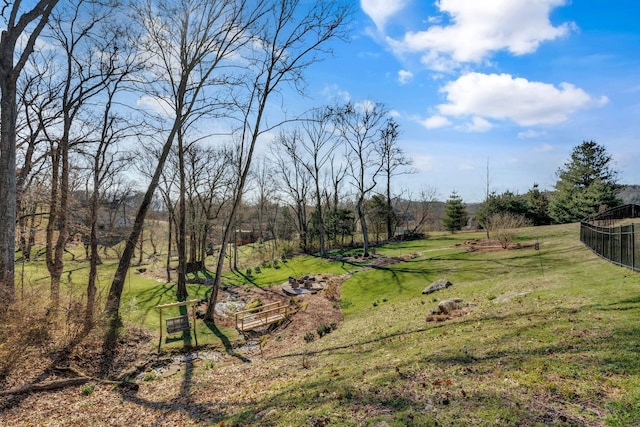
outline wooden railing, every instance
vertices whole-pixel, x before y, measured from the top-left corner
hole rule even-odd
[[[285,319],[289,313],[288,312],[289,307],[288,302],[275,302],[245,310],[235,313],[235,319],[236,327],[240,332],[248,331],[267,326]]]

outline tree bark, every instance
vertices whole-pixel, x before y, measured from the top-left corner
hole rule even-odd
[[[31,10],[19,16],[20,2],[7,3],[5,7],[11,7],[6,29],[2,31],[0,42],[0,127],[1,131],[0,140],[0,308],[14,300],[15,294],[15,266],[16,212],[16,131],[17,109],[16,105],[18,77],[32,52],[36,41],[47,22],[51,12],[59,0],[40,0]],[[14,63],[16,43],[26,30],[27,26],[37,20],[35,28],[30,32],[25,46],[16,63]]]

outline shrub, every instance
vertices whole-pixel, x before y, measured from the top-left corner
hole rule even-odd
[[[144,374],[143,381],[147,382],[156,380],[157,379],[161,377],[154,371],[152,370]]]
[[[503,249],[507,249],[509,245],[513,241],[516,234],[516,229],[529,225],[525,217],[520,215],[516,215],[509,212],[504,213],[499,213],[491,216],[489,222],[490,226],[490,230],[498,241]]]
[[[244,309],[247,310],[258,307],[262,305],[260,298],[257,298],[252,300],[247,303]]]
[[[251,276],[252,274],[252,270],[251,268],[247,268],[246,270],[246,274],[247,276]]]
[[[87,385],[86,385],[82,388],[81,393],[86,396],[91,395],[93,392],[95,388],[95,384],[89,384]]]
[[[319,337],[322,337],[332,331],[332,328],[327,324],[323,324],[319,326],[318,326],[316,330],[317,333]]]
[[[290,241],[286,241],[282,243],[281,248],[281,258],[283,262],[287,259],[291,258],[294,252],[294,248]]]
[[[304,338],[305,342],[310,343],[314,341],[315,339],[315,334],[312,332],[307,332],[304,336]]]

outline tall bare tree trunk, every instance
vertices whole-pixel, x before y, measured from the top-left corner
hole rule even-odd
[[[141,234],[145,218],[153,199],[153,195],[159,183],[161,173],[169,153],[179,126],[180,126],[180,120],[176,119],[164,145],[154,173],[136,215],[131,233],[127,239],[108,294],[106,306],[106,312],[112,323],[115,324],[119,321],[119,310],[121,298],[128,270],[135,250],[135,246]]]
[[[85,329],[91,329],[93,322],[95,307],[95,300],[97,292],[96,282],[97,276],[97,268],[99,261],[97,231],[98,197],[99,179],[96,172],[93,181],[94,188],[91,196],[90,209],[90,240],[89,244],[90,248],[90,268],[87,289],[87,303],[85,313]]]
[[[4,8],[9,8],[6,29],[2,31],[0,42],[0,213],[0,310],[15,299],[15,268],[16,208],[16,128],[17,113],[16,100],[18,78],[34,48],[35,43],[59,0],[40,0],[29,10],[20,15],[21,2],[5,3]],[[35,26],[29,33],[27,41],[16,63],[14,63],[17,40],[25,33],[28,26],[34,22]]]
[[[166,267],[167,279],[167,283],[171,283],[171,252],[172,242],[173,216],[172,209],[169,209],[168,226],[167,250]]]
[[[178,237],[178,270],[177,297],[178,301],[185,301],[188,296],[186,286],[186,219],[187,214],[186,209],[186,199],[185,195],[186,191],[185,176],[184,147],[183,134],[180,128],[177,135],[178,145],[179,179],[179,219],[177,231]]]

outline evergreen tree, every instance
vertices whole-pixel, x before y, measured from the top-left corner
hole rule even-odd
[[[622,203],[617,197],[620,187],[617,181],[618,172],[611,167],[612,158],[607,152],[605,147],[593,141],[586,141],[573,148],[570,160],[557,172],[558,180],[555,185],[555,193],[550,203],[550,214],[554,221],[558,223],[576,222],[604,208],[610,208]]]
[[[464,205],[462,198],[458,195],[456,191],[453,191],[445,205],[445,215],[443,219],[443,226],[452,233],[459,231],[467,224],[468,216],[465,203]]]
[[[525,199],[528,210],[526,216],[533,226],[546,225],[551,224],[552,220],[549,214],[549,200],[546,194],[539,189],[538,184],[534,183],[533,187],[525,194]]]
[[[490,223],[492,217],[499,214],[509,214],[518,217],[529,217],[529,211],[525,197],[514,193],[510,191],[506,191],[500,195],[495,192],[490,193],[476,213],[476,218],[481,226],[489,231],[493,227]]]

